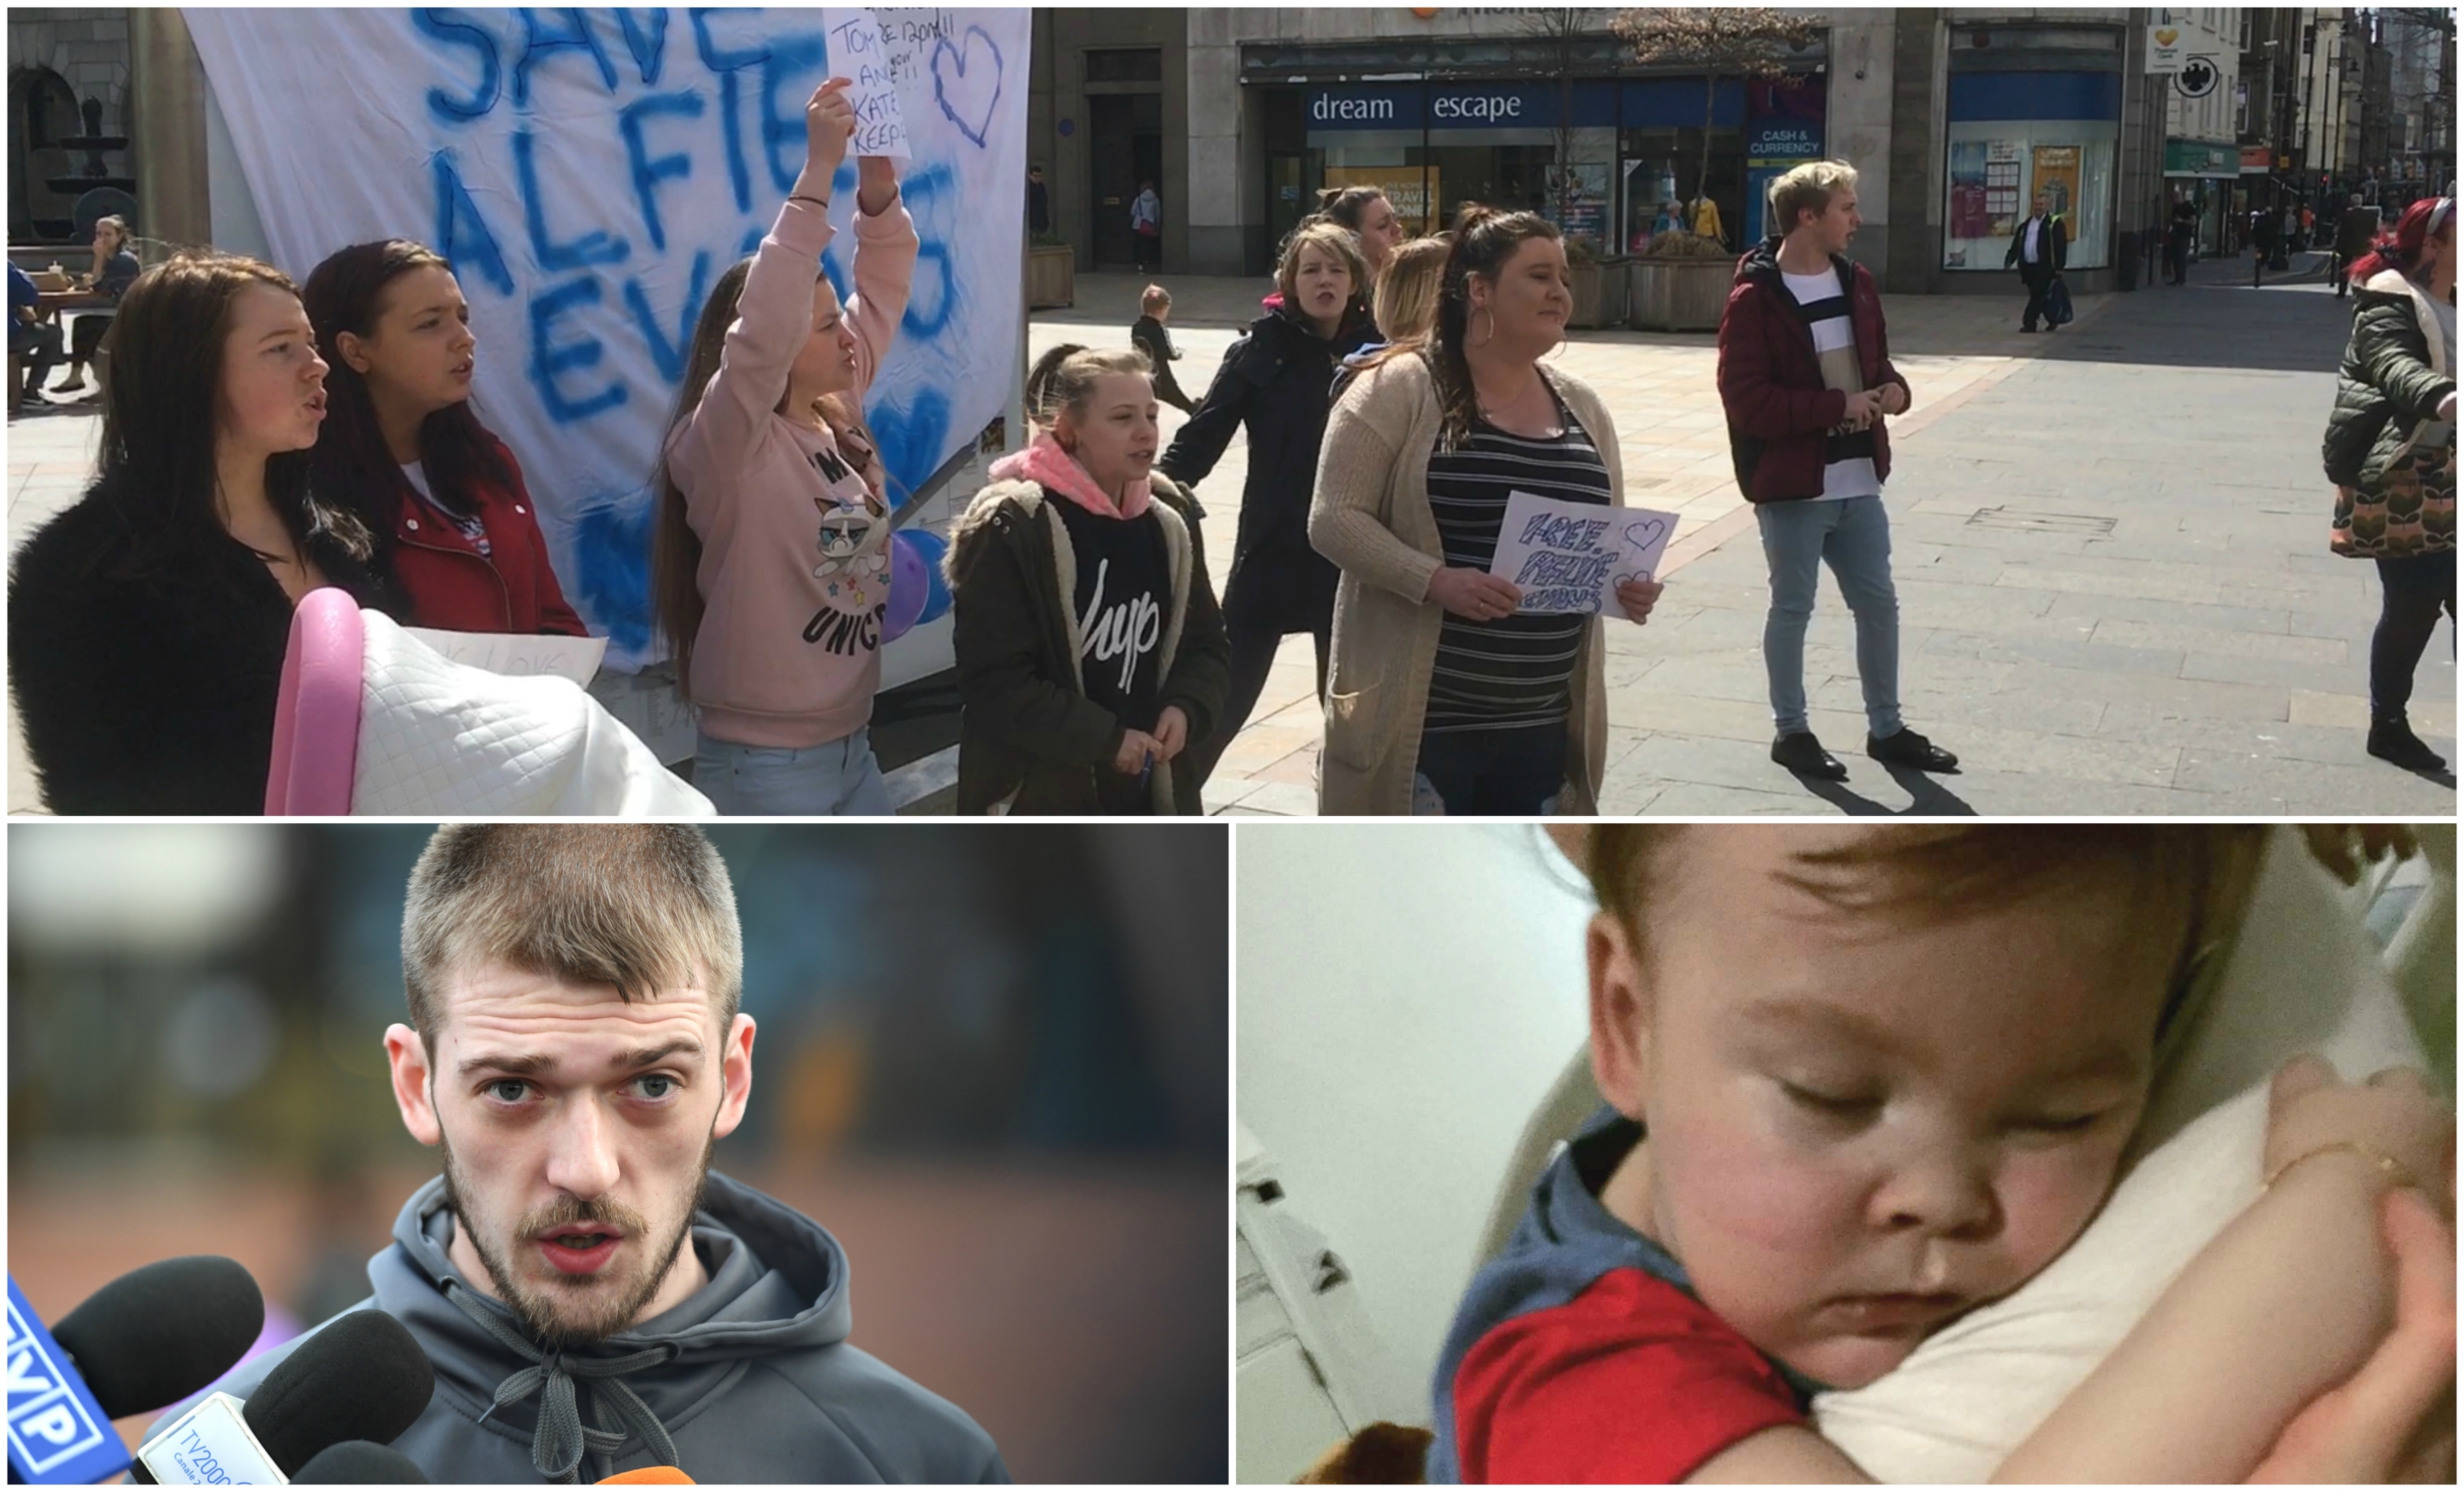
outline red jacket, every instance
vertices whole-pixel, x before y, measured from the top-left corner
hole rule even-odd
[[[450,631],[584,635],[587,629],[563,597],[517,463],[500,441],[496,447],[512,476],[509,487],[481,479],[476,495],[492,554],[482,557],[475,545],[416,496],[405,480],[398,491],[389,575],[407,625]]]
[[[1844,419],[1848,394],[1825,388],[1812,333],[1781,277],[1776,256],[1777,240],[1769,240],[1742,256],[1719,329],[1717,380],[1727,422],[1737,479],[1747,499],[1755,503],[1818,498],[1823,491],[1825,434]],[[1878,287],[1868,270],[1836,255],[1832,264],[1849,288],[1850,311],[1864,387],[1909,386],[1889,361],[1884,319]],[[1873,430],[1877,479],[1887,479],[1890,464],[1887,431],[1879,421]]]

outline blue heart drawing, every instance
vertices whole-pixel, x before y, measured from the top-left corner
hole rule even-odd
[[[1661,518],[1652,518],[1628,525],[1623,534],[1631,547],[1629,558],[1639,559],[1667,531],[1668,522]],[[1653,579],[1653,570],[1639,568],[1620,572],[1613,576],[1613,584]]]
[[[1001,92],[1004,63],[998,46],[983,29],[972,25],[965,31],[963,50],[945,35],[936,39],[932,64],[936,101],[947,118],[979,148],[983,147]],[[977,56],[979,42],[988,57]]]

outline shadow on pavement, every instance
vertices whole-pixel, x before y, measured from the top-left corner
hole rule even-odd
[[[1806,791],[1852,816],[1978,816],[1974,808],[1945,787],[1933,776],[1905,766],[1884,765],[1884,770],[1912,799],[1905,808],[1895,809],[1861,794],[1845,784],[1799,776],[1796,780]]]

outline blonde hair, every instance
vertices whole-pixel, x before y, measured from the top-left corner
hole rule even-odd
[[[740,1004],[743,945],[731,881],[723,861],[701,830],[680,825],[467,823],[440,827],[416,862],[406,894],[400,950],[411,1023],[432,1057],[446,986],[455,974],[481,964],[500,964],[574,985],[612,986],[626,1002],[698,983],[710,994],[723,1038]]]
[[[1369,273],[1353,234],[1331,220],[1322,219],[1300,226],[1285,242],[1278,268],[1277,283],[1287,307],[1297,308],[1297,278],[1302,252],[1312,246],[1335,257],[1346,268],[1352,278],[1352,298],[1358,299],[1369,287]]]
[[[1783,236],[1799,227],[1798,212],[1810,210],[1818,215],[1827,210],[1834,191],[1853,189],[1859,176],[1856,168],[1843,161],[1828,160],[1806,163],[1794,167],[1772,181],[1768,189],[1769,217],[1777,235]]]
[[[1106,375],[1129,373],[1151,377],[1154,366],[1144,353],[1129,349],[1099,350],[1067,343],[1048,349],[1029,371],[1024,391],[1029,418],[1039,426],[1050,427],[1063,412],[1083,412],[1098,379]]]
[[[1169,292],[1158,284],[1150,283],[1141,294],[1141,310],[1151,315],[1160,307],[1170,306],[1173,299]]]
[[[1379,277],[1374,295],[1374,317],[1383,338],[1391,345],[1424,343],[1436,326],[1441,287],[1451,245],[1443,236],[1424,236],[1398,245]]]

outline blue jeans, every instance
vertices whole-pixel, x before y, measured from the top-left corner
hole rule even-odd
[[[1903,728],[1898,696],[1898,606],[1890,571],[1890,528],[1881,497],[1871,496],[1839,501],[1796,501],[1762,503],[1756,507],[1772,593],[1763,643],[1776,729],[1782,735],[1810,729],[1804,683],[1804,639],[1815,603],[1820,568],[1827,561],[1854,617],[1858,664],[1870,734],[1880,740]]]
[[[722,815],[891,815],[895,810],[865,728],[807,749],[747,746],[698,733],[692,784],[708,797]]]

